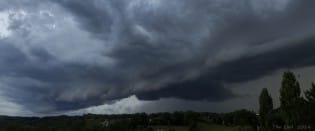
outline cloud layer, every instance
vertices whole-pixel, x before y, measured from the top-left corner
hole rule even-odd
[[[45,113],[72,110],[113,102],[134,95],[141,100],[157,100],[161,98],[177,98],[185,100],[213,101],[218,102],[234,98],[240,97],[224,85],[228,84],[244,82],[260,78],[277,70],[285,68],[296,68],[310,66],[315,64],[312,60],[315,56],[314,50],[315,20],[314,10],[312,6],[315,2],[308,0],[295,1],[291,0],[242,0],[238,1],[230,0],[170,0],[70,0],[18,1],[14,0],[9,2],[0,2],[1,17],[7,26],[0,31],[7,34],[0,37],[0,81],[1,85],[0,90],[1,96],[7,100],[22,106],[34,112]]]

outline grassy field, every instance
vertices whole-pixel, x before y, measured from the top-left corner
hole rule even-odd
[[[237,128],[233,127],[229,127],[218,125],[208,124],[202,123],[198,123],[196,128],[193,130],[200,131],[237,131]],[[152,128],[157,129],[163,129],[167,131],[189,131],[189,127],[187,126],[152,126]]]
[[[198,131],[236,131],[236,128],[234,127],[229,127],[218,125],[212,125],[201,123],[199,123],[197,127]]]
[[[176,131],[189,131],[189,128],[184,126],[150,126],[154,129],[163,129],[169,131],[169,130]]]

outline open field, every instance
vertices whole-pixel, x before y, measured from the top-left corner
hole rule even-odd
[[[193,130],[198,131],[237,131],[240,129],[237,127],[229,127],[220,125],[212,124],[198,123],[193,129]],[[188,126],[150,126],[151,129],[165,131],[190,131],[190,127]]]

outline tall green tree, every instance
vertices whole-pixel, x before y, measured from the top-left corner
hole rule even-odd
[[[263,130],[267,131],[272,130],[272,126],[270,122],[270,116],[273,109],[273,102],[271,96],[269,94],[267,89],[265,88],[263,89],[262,89],[259,99],[259,104],[260,106],[259,111],[260,119],[262,130]]]
[[[305,92],[305,96],[308,103],[315,107],[315,85],[313,82],[312,84],[312,88],[306,91]]]
[[[299,117],[297,113],[299,112],[298,109],[299,103],[301,103],[301,98],[300,96],[301,92],[299,83],[296,78],[293,72],[289,71],[285,71],[283,75],[283,79],[281,84],[280,93],[280,107],[283,112],[285,116],[286,122],[289,126],[293,126],[293,130],[297,128],[298,120]]]
[[[309,119],[308,118],[309,124],[311,124],[313,129],[315,129],[315,111],[314,113],[315,109],[315,85],[313,82],[312,85],[311,89],[307,90],[305,93],[306,100],[307,104],[307,110],[308,108],[307,113],[309,115],[307,115]]]

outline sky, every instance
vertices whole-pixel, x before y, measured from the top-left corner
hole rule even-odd
[[[63,114],[70,115],[79,115],[88,113],[103,114],[112,114],[146,112],[166,112],[190,110],[212,112],[227,112],[243,108],[254,111],[258,109],[258,97],[262,88],[267,88],[273,97],[275,106],[279,105],[278,99],[282,73],[288,70],[292,70],[300,82],[302,90],[308,89],[315,80],[314,76],[315,72],[315,14],[315,0],[170,0],[41,0],[0,0],[0,115],[23,116],[42,116]]]

